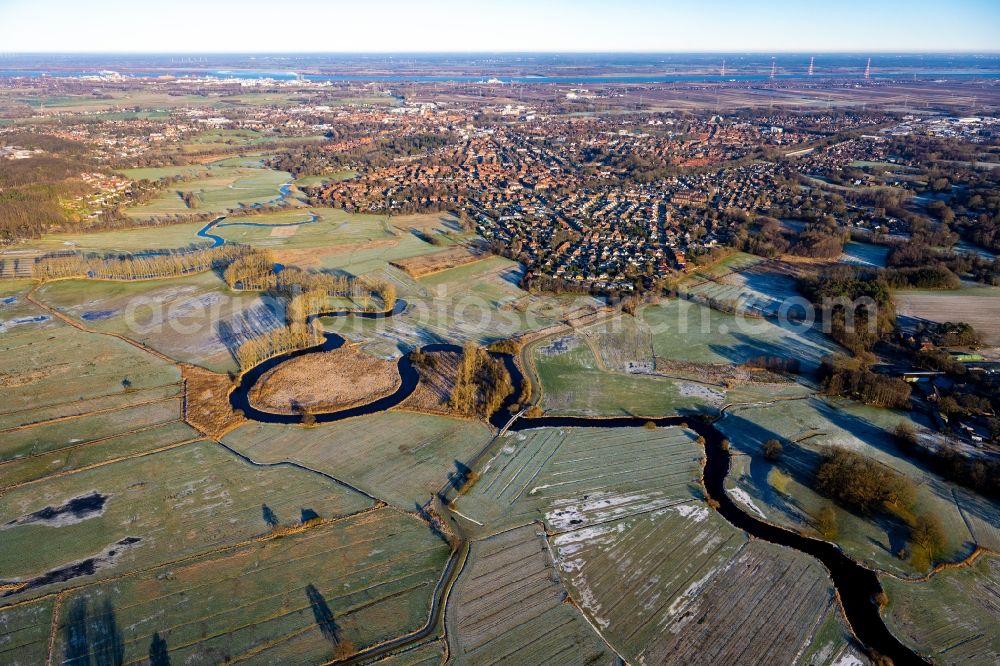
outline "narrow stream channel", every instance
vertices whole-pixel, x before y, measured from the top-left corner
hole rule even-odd
[[[900,642],[887,628],[880,614],[875,598],[882,590],[877,574],[854,561],[836,546],[759,520],[744,512],[724,491],[730,465],[730,455],[723,445],[724,436],[714,425],[697,419],[676,416],[656,418],[622,417],[605,418],[567,417],[519,418],[510,425],[510,429],[517,431],[543,427],[577,427],[638,428],[650,421],[661,427],[686,425],[705,439],[706,464],[704,470],[704,482],[708,496],[718,503],[718,511],[730,524],[756,538],[800,551],[819,559],[828,569],[853,632],[867,648],[892,659],[896,666],[925,665],[929,663]],[[301,422],[301,416],[266,412],[253,407],[249,401],[250,391],[263,374],[287,360],[306,354],[333,350],[343,345],[345,338],[328,332],[323,345],[289,353],[269,359],[245,373],[230,395],[231,406],[242,410],[248,419],[265,423],[292,424]],[[397,362],[402,384],[393,394],[368,404],[340,411],[315,415],[316,422],[323,423],[382,412],[402,402],[416,387],[419,376],[406,354]],[[515,388],[507,402],[490,421],[493,426],[500,428],[506,425],[509,406],[515,401],[524,378],[511,355],[492,354],[504,360]],[[347,316],[378,318],[399,314],[407,307],[400,299],[391,313],[332,313],[323,316]],[[431,344],[422,348],[424,352],[447,351],[462,351],[460,346],[448,344]]]

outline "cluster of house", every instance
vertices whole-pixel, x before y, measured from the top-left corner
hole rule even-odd
[[[135,185],[130,179],[116,174],[108,174],[97,172],[86,172],[81,174],[81,180],[92,188],[89,193],[74,197],[71,204],[80,209],[82,217],[93,219],[102,216],[105,210],[110,210],[127,204],[132,196]]]
[[[331,204],[353,211],[404,213],[432,209],[463,209],[472,217],[481,236],[506,246],[538,272],[593,287],[628,291],[638,276],[658,276],[687,267],[687,250],[694,245],[705,247],[719,243],[725,230],[720,226],[692,231],[691,217],[700,219],[703,209],[720,210],[732,207],[754,211],[768,208],[778,171],[773,163],[739,160],[755,148],[773,141],[801,142],[805,138],[793,129],[777,133],[772,126],[712,119],[688,120],[683,128],[651,131],[649,121],[598,118],[516,121],[479,126],[468,123],[434,124],[434,115],[413,118],[412,134],[451,128],[458,138],[440,148],[381,167],[364,170],[357,178],[327,185],[321,197]],[[692,163],[728,164],[723,168],[689,169]],[[339,147],[355,147],[363,139],[339,140]]]

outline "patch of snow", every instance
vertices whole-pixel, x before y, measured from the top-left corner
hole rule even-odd
[[[694,522],[701,522],[707,519],[710,515],[710,511],[707,507],[691,504],[679,504],[667,508],[668,511],[675,511],[685,518],[689,518]]]
[[[580,599],[580,604],[589,611],[594,620],[602,629],[608,627],[611,621],[598,615],[601,606],[597,601],[596,597],[583,580],[576,580],[576,586],[579,591]]]
[[[727,491],[730,496],[731,497],[749,508],[761,518],[766,518],[766,516],[762,510],[755,504],[750,496],[741,488],[734,488]]]
[[[668,608],[664,618],[674,617],[690,603],[697,598],[715,575],[717,570],[714,566],[700,579],[694,582],[680,595],[674,600]],[[674,626],[679,631],[684,622]]]
[[[560,534],[554,537],[553,542],[557,547],[572,543],[594,541],[612,534],[624,532],[626,527],[623,523],[615,525],[602,525],[589,527]]]
[[[691,397],[703,399],[711,404],[720,404],[725,400],[725,395],[721,392],[704,385],[690,382],[684,382],[678,381],[676,384],[680,395],[684,397]]]

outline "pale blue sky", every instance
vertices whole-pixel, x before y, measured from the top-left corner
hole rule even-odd
[[[188,52],[537,51],[788,51],[811,52],[852,51],[999,51],[1000,45],[1000,0],[765,0],[761,2],[730,0],[615,0],[607,2],[588,0],[173,0],[0,0],[0,52]]]

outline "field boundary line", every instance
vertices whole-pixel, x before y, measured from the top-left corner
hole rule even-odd
[[[269,463],[258,462],[247,455],[235,449],[221,441],[215,440],[215,443],[222,447],[237,457],[254,466],[261,467],[266,467],[287,466],[300,469],[326,478],[348,489],[364,496],[376,503],[380,503],[395,508],[392,504],[367,492],[348,482],[338,478],[328,473],[307,466],[301,463],[285,459],[280,461]],[[405,514],[412,515],[405,511],[400,510]]]
[[[485,524],[460,512],[453,506],[448,505],[449,512],[453,513],[458,516],[466,520],[475,524],[480,527],[484,527]]]
[[[203,438],[193,438],[157,448],[99,462],[72,470],[66,470],[50,475],[8,486],[0,489],[0,498],[12,490],[44,481],[56,479],[112,464],[148,456],[167,451],[183,446],[207,440]]]
[[[886,571],[878,571],[880,573],[893,578],[904,583],[921,583],[928,582],[937,575],[946,571],[955,570],[971,567],[983,556],[996,557],[1000,556],[1000,552],[987,547],[977,545],[975,549],[967,556],[961,560],[954,562],[943,562],[938,564],[929,572],[919,577],[913,578],[900,575],[894,572]]]
[[[468,560],[470,546],[468,540],[464,540],[458,548],[453,549],[443,572],[432,592],[430,610],[425,625],[416,631],[396,637],[369,647],[345,658],[337,658],[324,662],[324,666],[336,664],[357,664],[381,657],[399,648],[407,647],[424,640],[440,628],[444,630],[441,634],[446,636],[446,612],[450,594]]]
[[[8,411],[0,412],[0,416],[11,416],[26,412],[35,411],[73,405],[112,397],[146,392],[169,387],[174,386],[180,387],[181,382],[170,382],[170,383],[137,389],[132,390],[128,392],[110,393],[88,398],[81,398],[73,400],[53,403],[39,407],[24,407]],[[176,396],[167,396],[170,397],[178,397]],[[144,404],[142,403],[133,403],[136,404]]]
[[[310,604],[294,607],[284,607],[268,616],[248,623],[227,628],[210,635],[182,644],[177,645],[174,649],[182,649],[250,627],[273,620],[287,617],[306,610],[310,608]],[[304,626],[275,638],[270,642],[253,647],[238,655],[231,658],[234,663],[248,659],[262,652],[278,646],[298,636],[316,628],[315,623],[309,623]],[[422,587],[427,585],[429,581],[423,581],[375,600],[370,600],[353,606],[340,612],[340,617],[365,609],[383,601],[395,598],[415,591]],[[186,626],[196,621],[191,621],[186,623],[169,627],[171,631],[177,628]],[[284,591],[260,599],[279,597],[284,595]],[[145,659],[141,658],[127,663],[132,664],[145,663]],[[398,582],[409,576],[405,577],[388,582]]]
[[[59,620],[61,613],[61,609],[63,598],[63,594],[59,593],[56,597],[53,606],[50,625],[49,641],[46,664],[48,666],[52,666],[54,658],[56,635],[58,632]]]
[[[176,395],[163,398],[159,398],[146,401],[138,402],[123,406],[107,408],[79,414],[63,416],[4,429],[0,429],[0,434],[4,434],[37,428],[91,416],[95,416],[104,415],[136,407],[148,406],[173,400],[183,399],[181,395]],[[182,415],[178,413],[178,419]]]
[[[731,409],[758,408],[771,406],[779,402],[806,400],[816,397],[817,393],[811,392],[809,394],[801,396],[777,397],[770,400],[755,402],[742,402],[725,404],[720,410],[719,417],[715,420],[721,420]]]
[[[33,453],[25,456],[17,457],[6,460],[0,461],[0,469],[8,465],[43,457],[52,454],[71,451],[92,445],[106,442],[120,437],[124,437],[149,431],[173,423],[185,423],[179,419],[171,419],[171,420],[159,422],[107,436],[82,442],[78,442],[71,445],[37,453]]]
[[[590,351],[595,360],[595,363],[598,369],[603,372],[611,372],[606,365],[603,358],[598,349],[595,342],[587,332],[582,328],[577,330]]]
[[[979,540],[973,527],[962,505],[962,501],[959,497],[957,488],[953,486],[951,489],[951,495],[957,509],[964,522],[969,533],[977,547],[980,547]]]

